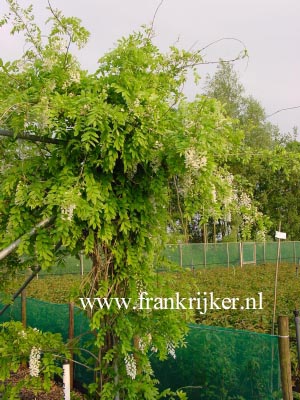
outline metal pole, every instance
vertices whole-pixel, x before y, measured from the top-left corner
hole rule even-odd
[[[41,269],[41,268],[39,265],[27,279],[24,283],[13,296],[12,298],[12,302],[13,301],[17,298],[33,279]],[[9,308],[11,304],[6,304],[0,311],[0,316]]]
[[[70,302],[69,305],[69,339],[71,342],[74,338],[74,302]],[[73,389],[74,381],[74,364],[73,359],[74,355],[72,350],[71,352],[71,358],[69,362],[70,372],[70,386],[71,390]]]
[[[41,269],[41,266],[36,266],[32,273],[29,277],[28,277],[24,283],[17,291],[12,297],[12,302],[17,298],[28,285],[35,277]],[[11,304],[6,304],[0,311],[0,316],[9,308]],[[55,247],[55,251],[56,251],[60,248],[61,244],[62,244],[60,240]]]
[[[1,251],[0,252],[0,260],[4,259],[7,256],[18,247],[18,246],[21,242],[22,238],[24,235],[21,236],[21,237],[12,243],[6,248]],[[32,230],[27,233],[29,236],[33,236],[37,231],[40,227],[41,228],[48,226],[53,220],[54,222],[54,217],[50,218],[48,218],[42,221],[35,226]]]

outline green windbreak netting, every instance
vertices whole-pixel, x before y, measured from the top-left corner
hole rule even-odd
[[[164,258],[176,264],[181,267],[192,268],[205,268],[221,266],[227,267],[236,266],[242,266],[245,264],[253,264],[274,263],[277,261],[278,249],[278,242],[243,242],[239,243],[198,243],[171,245],[166,245],[163,255]],[[280,262],[288,262],[300,264],[300,242],[291,242],[281,241],[280,245],[279,258]]]
[[[241,266],[245,264],[252,264],[275,263],[277,259],[278,249],[278,242],[243,242],[235,243],[232,242],[228,243],[210,243],[168,244],[162,253],[163,259],[167,260],[179,266],[179,267],[196,269],[200,268],[229,267]],[[69,256],[64,259],[64,263],[60,265],[54,265],[47,271],[42,271],[37,275],[41,277],[48,275],[77,274],[82,275],[87,274],[91,269],[91,261],[86,257],[81,257]],[[300,264],[300,242],[293,242],[281,241],[280,252],[279,256],[281,262],[288,262]],[[163,270],[167,267],[164,262],[160,262],[155,267],[158,271]]]
[[[192,325],[186,340],[187,346],[176,351],[176,359],[169,359],[163,362],[153,361],[154,370],[160,382],[160,388],[164,389],[169,387],[175,390],[181,388],[187,393],[190,400],[268,400],[281,398],[280,393],[279,362],[277,337],[268,335],[236,330],[198,325]]]
[[[188,394],[190,400],[257,400],[280,399],[278,393],[280,388],[278,348],[277,337],[264,334],[192,324],[186,340],[187,346],[176,351],[176,359],[170,358],[162,363],[156,359],[151,359],[155,374],[160,382],[160,390],[169,387],[175,390],[181,388]],[[61,333],[64,339],[68,339],[69,319],[69,306],[65,304],[54,304],[32,299],[27,299],[27,324],[40,330]],[[92,336],[89,330],[88,320],[84,313],[75,308],[74,323],[74,335],[80,338],[77,348],[92,350],[89,344]],[[75,382],[82,386],[93,381],[93,373],[88,367],[88,354],[84,349],[74,359],[86,366],[75,363]],[[9,320],[21,320],[21,302],[19,298],[0,318],[0,323]]]
[[[68,256],[64,258],[63,263],[62,263],[58,265],[54,265],[47,271],[42,270],[37,275],[41,277],[47,275],[53,275],[74,274],[79,274],[83,275],[87,273],[91,270],[92,263],[91,260],[86,257],[82,257],[81,262],[79,257],[72,256]]]

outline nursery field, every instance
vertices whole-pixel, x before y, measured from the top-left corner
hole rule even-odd
[[[179,272],[162,272],[157,274],[157,285],[158,295],[164,297],[164,288],[172,289],[174,293],[178,292],[180,296],[186,298],[203,296],[205,292],[209,298],[212,292],[215,299],[232,298],[249,299],[253,298],[256,304],[249,300],[249,309],[241,310],[239,306],[235,309],[207,309],[205,314],[195,309],[191,314],[190,310],[179,310],[186,313],[186,319],[190,321],[192,319],[201,324],[243,329],[263,333],[271,333],[274,296],[275,264],[269,264],[258,266],[249,265],[242,268],[238,267],[206,269],[191,271],[185,269]],[[62,275],[58,276],[49,276],[36,278],[32,281],[27,289],[27,297],[31,297],[54,303],[67,303],[72,299],[78,304],[78,291],[84,277],[77,275]],[[276,315],[288,315],[293,328],[293,310],[300,308],[300,278],[293,264],[283,264],[279,266]],[[21,277],[11,288],[11,293],[22,283]],[[262,307],[259,307],[259,295]]]
[[[270,334],[272,329],[272,321],[274,298],[274,291],[275,265],[268,265],[221,268],[194,270],[184,269],[180,271],[161,272],[156,275],[157,286],[155,294],[159,297],[164,297],[166,293],[180,294],[180,298],[200,297],[206,293],[207,299],[213,293],[215,304],[220,305],[219,299],[227,298],[252,299],[256,302],[255,310],[253,300],[249,301],[249,310],[239,308],[233,309],[217,309],[197,310],[184,309],[171,311],[182,313],[183,321],[199,323],[207,329],[207,342],[202,343],[206,336],[201,328],[198,337],[194,327],[189,353],[179,353],[177,365],[174,360],[169,361],[167,370],[171,369],[177,377],[167,376],[167,388],[170,379],[178,383],[178,369],[186,356],[200,375],[204,373],[198,364],[199,360],[192,355],[199,353],[200,344],[206,346],[211,346],[210,355],[205,362],[208,367],[212,353],[214,362],[218,361],[219,374],[226,376],[226,391],[228,386],[233,387],[235,380],[243,380],[243,369],[247,363],[245,358],[243,366],[230,358],[238,348],[240,352],[240,362],[245,357],[248,347],[260,348],[259,352],[255,352],[255,362],[259,362],[260,367],[268,371],[270,367],[269,348],[258,340],[269,340],[266,334],[256,338],[248,337],[246,331]],[[276,315],[288,315],[290,319],[291,337],[291,352],[293,377],[294,384],[297,379],[297,360],[293,310],[300,308],[300,281],[294,264],[283,264],[279,267]],[[33,297],[51,303],[67,303],[72,299],[78,306],[79,289],[85,278],[77,275],[60,275],[35,278],[27,289],[27,297]],[[212,326],[229,328],[226,335],[220,331],[213,331]],[[163,383],[165,367],[158,367],[158,372]],[[228,336],[232,329],[238,332],[246,332],[241,336],[240,334]],[[20,285],[21,279],[11,287],[11,293]],[[180,372],[186,377],[182,380],[189,382],[190,376],[184,375],[185,368]],[[265,398],[252,396],[248,393],[246,399]],[[210,373],[215,374],[216,370],[209,368]],[[206,355],[201,353],[201,363]],[[224,394],[226,399],[233,398]],[[267,354],[261,353],[264,348]],[[250,373],[253,379],[255,374]],[[230,351],[231,346],[235,351]],[[275,334],[277,329],[275,324]]]

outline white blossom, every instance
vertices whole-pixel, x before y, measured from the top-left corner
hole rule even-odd
[[[232,216],[230,211],[228,211],[227,215],[225,217],[226,222],[229,222],[230,223],[232,219]]]
[[[74,204],[72,204],[66,207],[61,207],[61,212],[63,216],[64,219],[68,221],[72,221],[74,211],[76,207],[76,205]]]
[[[143,292],[145,291],[145,287],[143,282],[141,280],[137,279],[136,282],[136,287],[140,297],[142,293]]]
[[[174,342],[168,342],[167,345],[167,351],[169,355],[175,359],[176,359],[175,347],[173,343]]]
[[[27,333],[23,330],[17,333],[19,334],[17,335],[21,336],[21,337],[26,339],[27,337]]]
[[[249,210],[251,209],[251,199],[245,192],[241,192],[243,193],[240,196],[240,204]]]
[[[40,368],[40,359],[41,355],[40,352],[40,348],[38,348],[34,346],[31,350],[29,362],[29,366],[30,376],[34,377],[38,377],[39,376]]]
[[[136,368],[136,362],[134,356],[131,354],[127,354],[124,358],[125,366],[127,375],[133,380],[136,378],[137,369]]]
[[[194,148],[190,148],[185,151],[185,163],[186,167],[192,170],[199,171],[199,170],[204,168],[207,164],[207,157],[204,155],[200,156],[196,151]]]
[[[138,346],[142,353],[144,353],[146,349],[147,344],[146,343],[142,338],[139,338]]]
[[[153,353],[157,353],[158,352],[158,348],[156,346],[152,346],[151,349],[151,350]]]
[[[212,192],[212,200],[215,204],[217,200],[217,193],[215,187],[213,187]]]
[[[75,70],[70,70],[69,76],[70,80],[70,82],[79,83],[80,81],[80,73],[79,71],[74,69]]]

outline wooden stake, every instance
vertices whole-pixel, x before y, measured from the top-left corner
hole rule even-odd
[[[242,242],[239,243],[240,259],[240,266],[242,269],[243,265],[243,247]]]
[[[278,276],[279,268],[280,249],[281,241],[279,238],[278,241],[277,258],[275,275],[274,292],[274,301],[273,310],[272,329],[272,335],[274,335],[275,320],[276,316],[277,297]]]
[[[228,242],[226,244],[227,260],[227,266],[229,269],[230,263],[229,248]]]
[[[292,386],[291,371],[291,366],[289,344],[289,325],[287,316],[278,316],[278,338],[279,348],[280,364],[281,380],[283,400],[293,400]]]
[[[182,245],[180,242],[179,246],[180,258],[180,265],[182,268],[183,264],[183,256],[182,249]]]
[[[80,273],[82,277],[84,274],[84,255],[83,251],[81,251],[79,252],[80,268]]]

